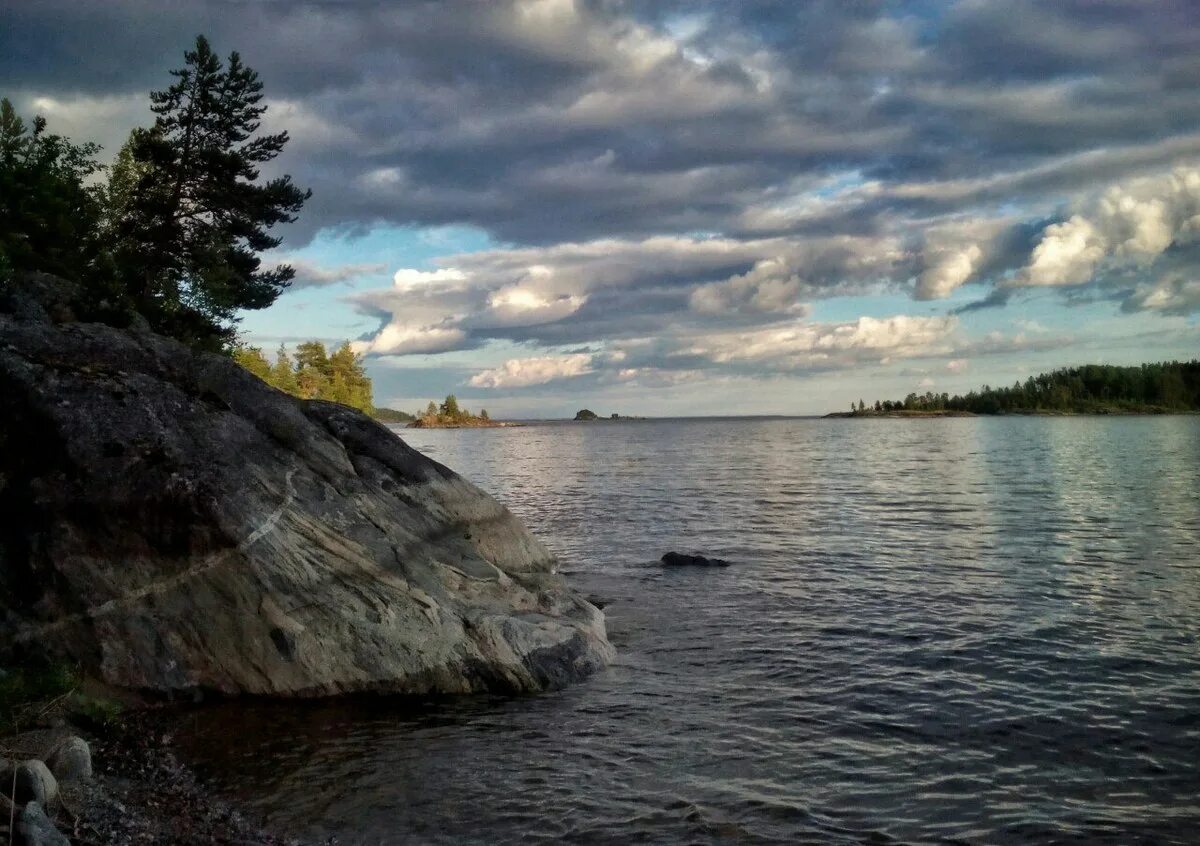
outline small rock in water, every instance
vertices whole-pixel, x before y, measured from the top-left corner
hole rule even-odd
[[[51,771],[58,781],[63,782],[86,780],[90,779],[92,775],[92,765],[90,748],[86,741],[77,736],[71,736],[63,741],[52,753],[47,762]]]
[[[672,551],[662,556],[661,563],[666,566],[692,566],[715,567],[727,567],[731,563],[726,560],[717,558],[710,558],[700,555],[691,555],[678,553]]]
[[[52,804],[57,799],[58,793],[57,781],[44,762],[37,760],[27,760],[18,765],[16,772],[15,797],[18,804],[22,803],[35,802],[45,806]]]
[[[23,839],[26,846],[71,846],[68,838],[58,831],[46,814],[41,804],[35,801],[30,801],[25,806],[20,816],[18,824],[18,830]]]

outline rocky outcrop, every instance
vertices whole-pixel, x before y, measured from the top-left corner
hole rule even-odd
[[[0,304],[0,548],[0,647],[66,657],[112,685],[158,692],[206,690],[232,694],[311,696],[363,690],[407,692],[531,691],[560,686],[602,666],[611,655],[600,611],[566,588],[548,551],[504,507],[456,474],[409,447],[388,429],[344,405],[294,399],[266,385],[225,357],[197,352],[149,332],[73,322],[45,276],[21,285],[49,304]]]
[[[726,567],[731,563],[725,559],[711,558],[696,554],[684,554],[672,551],[663,555],[660,560],[664,566],[678,567],[683,566],[714,567]]]

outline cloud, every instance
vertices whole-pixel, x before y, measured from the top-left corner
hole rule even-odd
[[[1067,221],[1049,226],[1032,254],[1026,277],[1022,284],[1045,286],[1077,285],[1090,281],[1097,267],[1107,254],[1107,245],[1104,237],[1093,223],[1076,214]]]
[[[350,308],[379,322],[357,347],[375,358],[433,355],[504,342],[525,345],[533,363],[476,374],[512,386],[587,347],[591,368],[558,383],[664,384],[688,374],[769,374],[843,368],[887,360],[1022,352],[1064,342],[1050,333],[972,338],[955,316],[1032,301],[1099,302],[1147,316],[1193,314],[1200,247],[1200,63],[1195,58],[1200,22],[1188,3],[1150,4],[1124,0],[968,0],[940,4],[525,0],[419,2],[265,3],[40,0],[9,4],[0,37],[0,85],[26,112],[45,111],[54,130],[118,145],[133,124],[147,122],[146,91],[163,86],[196,32],[206,31],[219,51],[238,49],[267,85],[267,130],[288,129],[293,141],[265,175],[287,172],[315,193],[296,224],[282,231],[293,253],[320,231],[329,240],[384,225],[414,229],[428,237],[469,226],[497,247],[396,270],[392,285],[345,295]],[[326,266],[298,259],[296,287],[329,286],[384,272],[372,263]],[[824,323],[809,320],[831,299],[861,297],[871,318]],[[920,314],[891,316],[897,295],[923,302]]]
[[[1152,284],[1139,286],[1123,303],[1123,310],[1127,312],[1146,311],[1168,314],[1186,315],[1200,311],[1200,279],[1183,277],[1175,275],[1163,278]]]
[[[1149,266],[1172,246],[1191,244],[1200,234],[1200,167],[1179,167],[1168,175],[1141,179],[1125,184],[1111,186],[1079,213],[1046,228],[1041,241],[1033,251],[1025,274],[1012,284],[1038,286],[1072,286],[1091,282],[1102,270],[1130,266]]]
[[[469,383],[473,388],[516,388],[542,384],[592,373],[592,356],[584,354],[537,357],[507,360],[502,367],[483,370],[470,378]]]
[[[698,336],[684,334],[619,342],[614,348],[620,355],[610,362],[621,368],[648,366],[666,370],[725,370],[738,373],[803,373],[850,368],[862,364],[888,363],[894,360],[942,355],[952,352],[961,340],[957,337],[958,323],[957,318],[898,315],[881,319],[862,317],[852,321],[832,323],[808,323],[801,320],[746,331],[716,332]]]
[[[467,335],[461,330],[453,327],[433,325],[429,326],[411,327],[392,323],[383,327],[375,336],[368,340],[362,340],[354,343],[355,352],[367,355],[391,355],[432,354],[467,348]]]
[[[915,288],[915,298],[922,300],[945,298],[963,285],[976,278],[1000,245],[1000,237],[1014,222],[1004,219],[975,219],[929,226],[925,231],[921,259],[922,269]]]
[[[393,282],[396,289],[407,291],[417,291],[430,289],[442,283],[456,283],[468,281],[468,275],[462,271],[455,268],[445,268],[432,271],[424,271],[416,269],[403,268],[396,271],[393,277]]]
[[[748,226],[819,226],[812,217],[793,220],[779,210],[805,207],[804,198],[788,198],[793,186],[838,172],[857,172],[873,190],[855,197],[858,231],[886,229],[914,203],[948,204],[956,211],[1085,189],[1099,179],[1197,154],[1196,21],[1186,5],[1069,1],[1059,4],[981,0],[900,11],[889,4],[662,2],[595,3],[560,0],[446,0],[433,16],[424,3],[234,4],[211,0],[162,7],[147,0],[111,0],[101,5],[45,0],[10,6],[0,38],[0,85],[26,102],[91,103],[84,120],[51,109],[51,117],[74,130],[117,140],[145,117],[145,92],[163,85],[196,31],[206,31],[218,50],[240,49],[268,86],[268,128],[287,127],[295,139],[279,164],[316,193],[290,236],[298,243],[324,227],[473,224],[505,242],[540,245],[702,231],[742,236]],[[929,275],[928,290],[942,290],[972,262],[966,254]],[[103,108],[103,103],[138,103],[140,108]]]
[[[435,270],[398,269],[391,288],[355,294],[350,300],[361,312],[381,319],[381,331],[400,338],[430,326],[457,330],[457,335],[440,334],[448,342],[454,336],[463,349],[493,338],[559,345],[637,335],[650,325],[666,323],[699,331],[727,325],[757,325],[804,316],[810,310],[800,297],[822,298],[856,289],[863,290],[906,275],[895,268],[907,257],[895,238],[745,239],[695,237],[656,237],[637,240],[606,239],[549,246],[497,249],[445,257],[446,266]],[[374,354],[406,354],[428,350],[408,345],[370,345]]]
[[[776,257],[757,261],[751,270],[722,282],[709,284],[696,288],[689,296],[690,307],[696,311],[709,314],[744,311],[763,313],[805,313],[809,308],[798,300],[809,287],[790,267],[785,259]]]
[[[291,265],[296,273],[288,290],[299,290],[309,288],[324,287],[349,282],[364,276],[376,275],[387,271],[387,265],[380,263],[369,263],[342,265],[334,267],[328,267],[305,259],[288,257],[280,260],[280,264]]]

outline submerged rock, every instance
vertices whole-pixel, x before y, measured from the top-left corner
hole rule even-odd
[[[672,552],[665,553],[660,560],[664,566],[690,566],[713,567],[727,567],[731,563],[726,560],[717,558],[710,558],[700,555],[691,555]]]
[[[313,696],[363,690],[405,692],[533,691],[561,685],[601,667],[612,655],[601,612],[569,589],[554,571],[554,557],[501,504],[361,413],[334,403],[298,400],[276,391],[226,357],[196,352],[158,335],[74,322],[55,323],[53,310],[9,307],[0,317],[0,555],[0,644],[71,660],[112,685],[158,692],[209,690],[230,694]]]

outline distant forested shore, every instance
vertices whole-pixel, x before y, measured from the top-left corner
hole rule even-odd
[[[1089,365],[1059,369],[1017,382],[1010,387],[993,388],[987,385],[963,395],[927,392],[923,394],[911,393],[902,400],[877,401],[871,406],[861,400],[847,412],[832,413],[830,417],[946,416],[1012,414],[1139,414],[1200,412],[1200,360],[1151,363],[1135,366]]]

